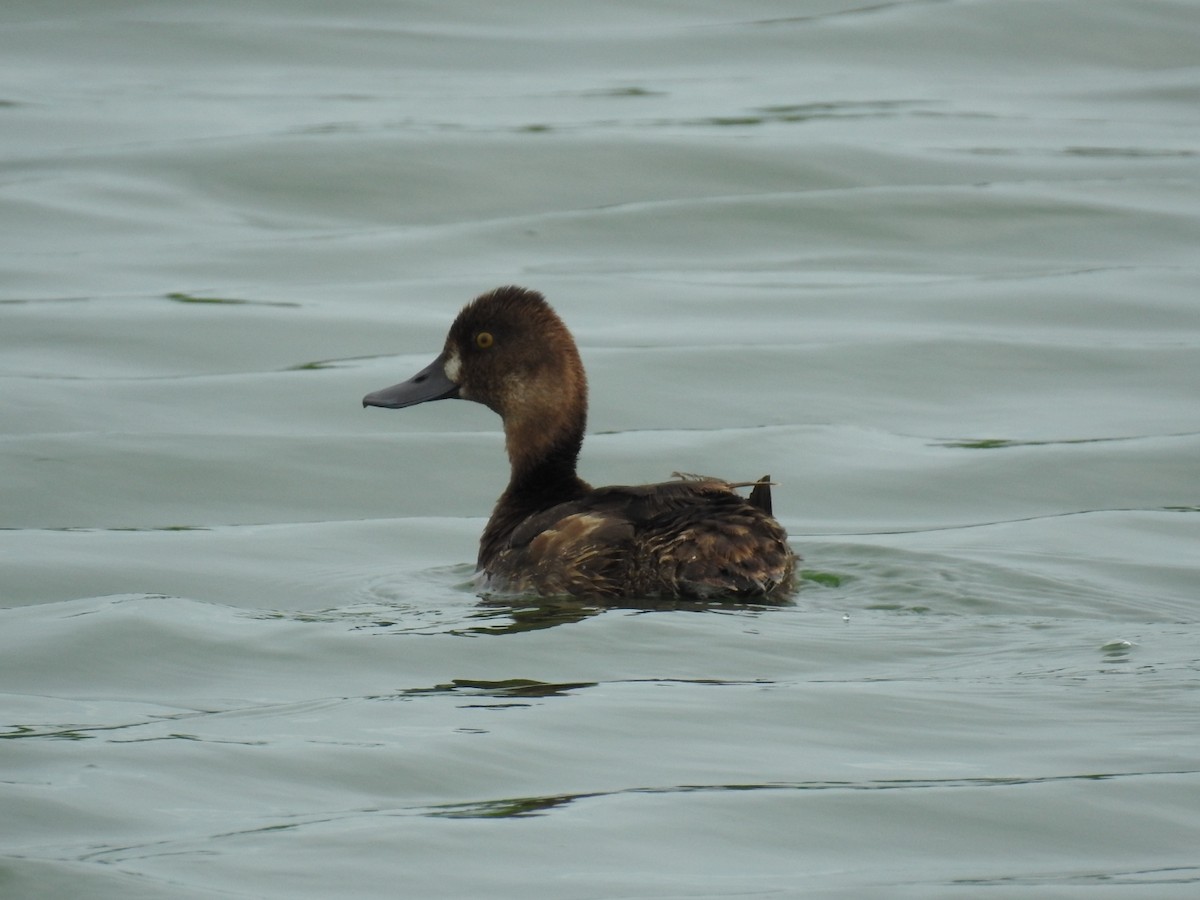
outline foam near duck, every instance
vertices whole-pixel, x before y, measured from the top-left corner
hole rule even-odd
[[[362,405],[399,409],[428,401],[455,398],[483,403],[502,417],[512,475],[481,537],[477,570],[484,593],[572,595],[597,599],[721,599],[756,602],[784,599],[792,589],[796,557],[788,545],[786,532],[772,516],[769,477],[739,484],[694,475],[659,484],[593,488],[576,475],[586,422],[588,384],[575,342],[560,318],[538,292],[510,285],[484,294],[466,305],[452,324],[440,356],[409,380],[365,396]],[[754,486],[745,499],[734,488]]]

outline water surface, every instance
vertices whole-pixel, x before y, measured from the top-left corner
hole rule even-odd
[[[90,3],[9,3],[1,14],[0,493],[0,888],[12,898],[411,897],[1185,897],[1200,880],[1199,642],[1200,327],[1196,250],[1200,243],[1200,23],[1195,3],[1012,2],[515,4]],[[360,396],[424,367],[462,302],[505,282],[543,290],[577,335],[592,387],[582,475],[597,484],[660,480],[677,470],[776,480],[775,509],[806,563],[796,602],[780,608],[602,609],[565,602],[480,605],[469,584],[479,531],[507,475],[498,420],[480,406],[445,402],[394,413],[359,408]]]

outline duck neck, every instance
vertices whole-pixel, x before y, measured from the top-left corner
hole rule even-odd
[[[523,434],[509,420],[505,421],[506,442],[512,468],[510,482],[498,501],[481,537],[477,566],[482,571],[507,542],[514,529],[529,516],[583,496],[591,487],[576,475],[577,458],[582,444],[584,424],[582,416],[576,426],[551,434],[543,428],[538,439],[531,438],[532,430]]]
[[[577,474],[577,462],[582,444],[586,421],[586,414],[581,412],[555,422],[552,417],[532,416],[516,421],[505,420],[506,447],[511,465],[510,481],[505,495],[535,509],[542,509],[577,498],[588,488]]]

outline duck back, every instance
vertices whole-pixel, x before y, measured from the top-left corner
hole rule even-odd
[[[792,585],[795,558],[788,545],[786,532],[761,505],[770,505],[769,480],[759,480],[749,500],[738,495],[731,484],[716,479],[692,478],[688,480],[637,486],[613,486],[591,490],[577,500],[561,503],[521,519],[512,529],[481,548],[479,567],[489,592],[563,594],[610,599],[614,597],[757,600],[786,595]],[[503,499],[492,519],[504,520]]]

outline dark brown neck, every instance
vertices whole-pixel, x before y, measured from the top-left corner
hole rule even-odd
[[[577,475],[577,460],[582,444],[583,435],[581,427],[578,432],[563,434],[556,440],[546,445],[540,455],[522,454],[511,460],[512,468],[509,484],[504,495],[518,497],[539,509],[543,509],[561,502],[577,498],[587,488]]]
[[[506,448],[511,468],[510,481],[505,494],[544,508],[577,496],[581,483],[576,474],[577,461],[585,434],[587,414],[586,384],[581,366],[576,370],[569,369],[554,379],[541,379],[524,387],[521,404],[502,413]]]
[[[579,478],[576,472],[577,459],[582,445],[583,429],[581,422],[578,428],[560,434],[557,440],[545,445],[542,453],[536,456],[529,453],[519,454],[513,458],[510,482],[498,500],[480,541],[478,567],[483,568],[493,556],[506,546],[512,532],[528,517],[562,503],[577,499],[590,490],[590,486]]]

